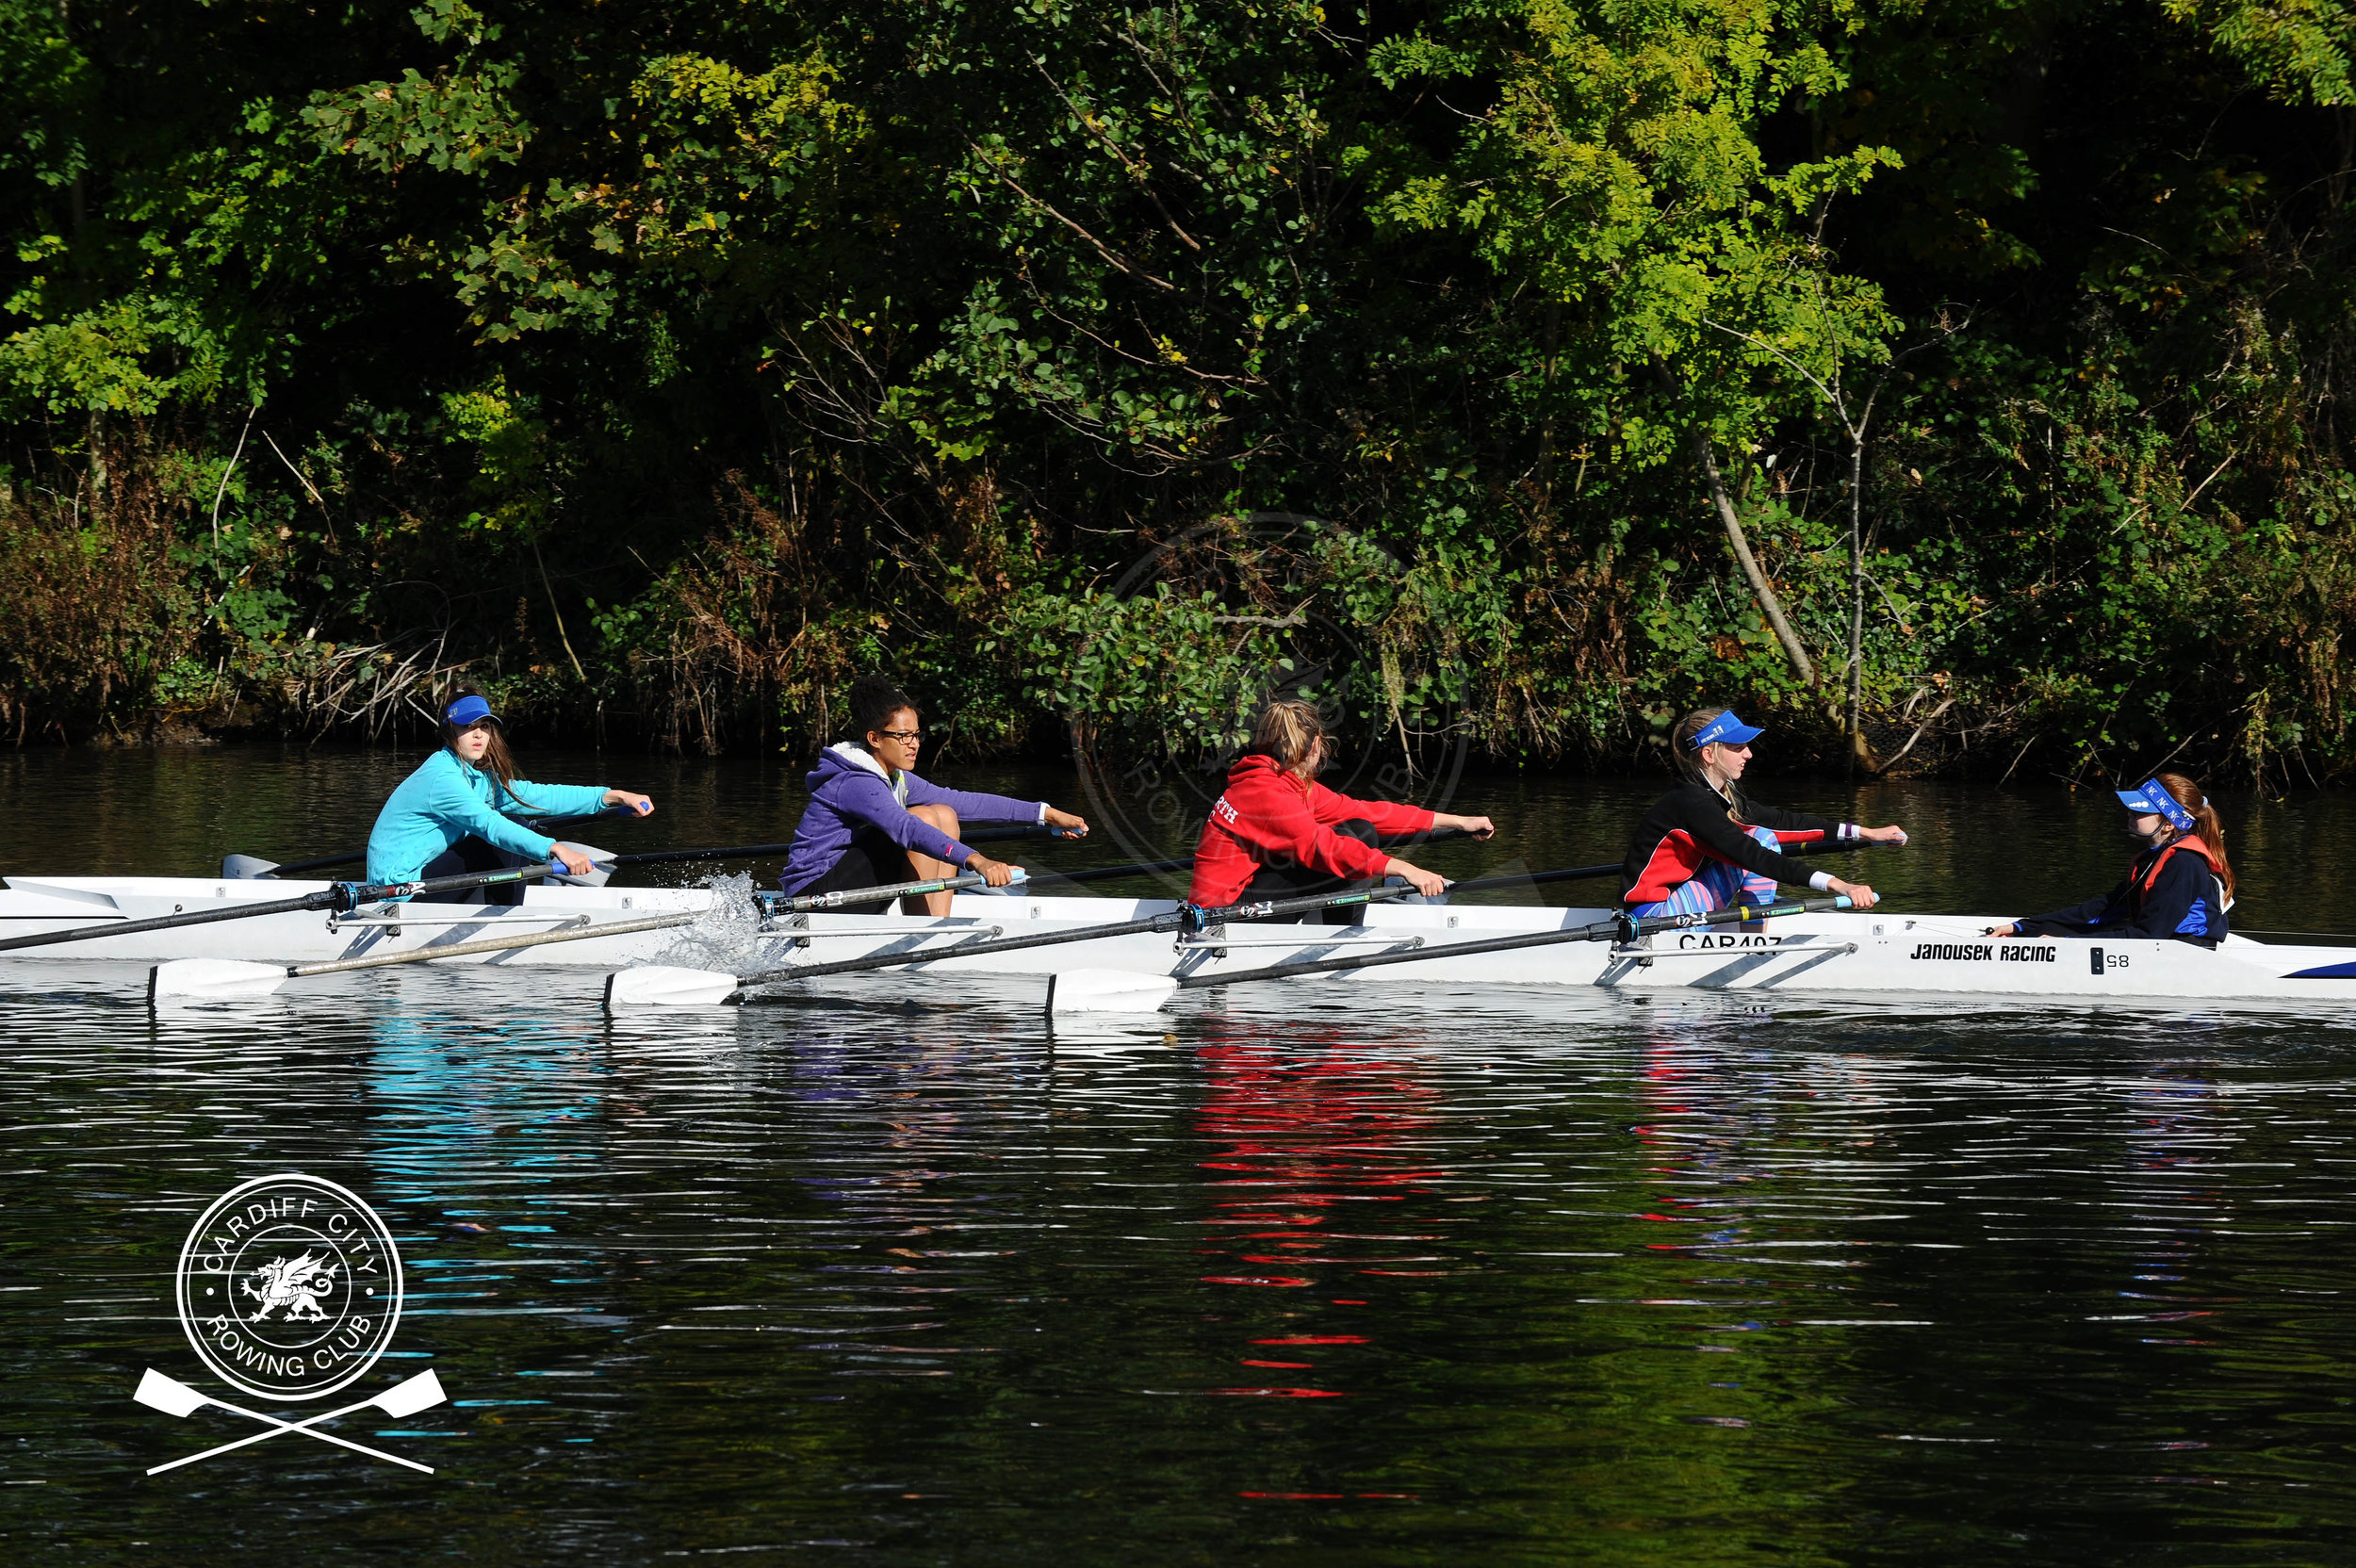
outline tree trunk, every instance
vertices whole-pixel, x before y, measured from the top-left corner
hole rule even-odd
[[[1865,576],[1861,529],[1861,495],[1863,439],[1862,431],[1853,431],[1850,545],[1852,574],[1852,602],[1849,632],[1848,705],[1847,726],[1852,771],[1860,760],[1873,771],[1873,760],[1861,729],[1862,659]]]
[[[1819,676],[1789,621],[1778,597],[1756,561],[1720,469],[1707,433],[1697,425],[1690,433],[1689,440],[1716,511],[1750,588],[1793,667],[1810,687],[1819,685]]]

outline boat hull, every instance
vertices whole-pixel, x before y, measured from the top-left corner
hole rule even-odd
[[[296,965],[419,953],[516,934],[583,930],[668,912],[703,912],[708,920],[681,929],[633,932],[445,959],[440,963],[605,970],[656,962],[755,971],[927,949],[942,956],[909,967],[927,974],[1050,975],[1075,970],[1115,970],[1195,982],[1281,965],[1376,953],[1406,960],[1326,976],[1348,985],[1438,983],[1659,990],[2112,999],[2280,1001],[2332,1006],[2356,1001],[2356,955],[2346,949],[2262,944],[2236,938],[2215,950],[2167,940],[2001,939],[1980,935],[1992,919],[1839,911],[1782,918],[1764,930],[1722,928],[1659,933],[1635,945],[1571,940],[1489,954],[1450,954],[1450,944],[1575,929],[1610,918],[1610,909],[1479,906],[1368,906],[1359,925],[1236,924],[1182,939],[1168,932],[1143,933],[961,958],[956,949],[977,941],[1071,931],[1171,912],[1170,902],[1077,897],[958,895],[947,919],[828,912],[757,923],[744,905],[716,908],[711,889],[531,887],[517,906],[412,906],[370,908],[352,917],[292,912],[26,950],[10,957],[146,963],[198,957]],[[161,878],[11,878],[0,896],[0,938],[285,898],[326,884]]]

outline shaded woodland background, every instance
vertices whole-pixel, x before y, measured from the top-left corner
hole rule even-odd
[[[2080,775],[2176,762],[2279,784],[2348,773],[2356,480],[2338,398],[2351,366],[2352,19],[2335,1],[2056,0],[1867,5],[1762,0],[1159,7],[944,0],[97,5],[0,0],[0,732],[19,742],[418,733],[434,693],[468,679],[526,717],[627,746],[802,750],[835,733],[851,675],[888,666],[923,695],[953,759],[1083,745],[1156,757],[1218,752],[1271,685],[1317,694],[1368,744],[1568,768],[1646,760],[1684,705],[1733,701],[1823,765]]]

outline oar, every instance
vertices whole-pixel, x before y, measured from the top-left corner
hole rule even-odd
[[[148,1469],[152,1476],[287,1432],[296,1432],[431,1475],[433,1467],[312,1429],[319,1423],[371,1407],[399,1419],[443,1402],[446,1397],[432,1368],[409,1379],[368,1400],[294,1423],[224,1402],[149,1368],[133,1395],[136,1402],[181,1419],[208,1404],[265,1424],[270,1429]]]
[[[798,913],[835,908],[854,904],[883,903],[892,899],[979,886],[986,880],[980,873],[966,873],[955,878],[898,884],[767,901],[772,913]],[[1075,883],[1191,868],[1192,858],[1039,874]],[[1434,831],[1433,839],[1466,836],[1464,829],[1452,828]],[[1024,881],[1029,874],[1016,867],[1016,881]],[[1301,907],[1326,907],[1332,905],[1318,901]],[[1356,902],[1355,895],[1345,895],[1345,902]]]
[[[290,874],[363,861],[368,858],[366,849],[282,865],[242,854],[232,854],[223,858],[221,875],[230,879],[282,879]],[[630,806],[617,805],[590,813],[533,819],[509,819],[535,831],[595,821],[612,816],[633,817],[646,814]]]
[[[345,972],[419,963],[656,930],[693,923],[709,911],[683,911],[629,921],[592,924],[586,927],[504,937],[389,954],[304,964],[266,963],[218,959],[173,959],[150,969],[150,1002],[176,999],[221,1000],[262,997],[274,993],[286,980]]]
[[[1075,830],[1041,824],[1019,826],[983,829],[972,832],[960,831],[957,838],[965,844],[1026,839],[1081,837]]]
[[[283,913],[327,910],[349,913],[361,904],[384,899],[411,898],[427,893],[530,881],[564,872],[562,862],[500,870],[397,884],[337,883],[318,891],[286,899],[242,904],[235,906],[115,923],[0,939],[0,952],[236,921]]]
[[[1407,895],[1415,890],[1406,886],[1383,887],[1339,893],[1236,905],[1208,911],[1183,906],[1170,913],[1073,930],[968,944],[956,950],[915,951],[765,971],[739,976],[712,971],[667,966],[647,966],[617,972],[609,976],[605,1000],[609,1009],[631,1005],[707,1005],[721,1003],[740,990],[779,980],[811,978],[921,963],[1104,939],[1126,935],[1177,930],[1190,923],[1198,929],[1228,921],[1262,919],[1369,904]],[[1485,878],[1451,884],[1449,891],[1472,891],[1575,879],[1590,874],[1582,869]],[[868,890],[848,895],[863,901],[892,890]],[[1132,868],[1104,868],[1107,874]]]
[[[1711,913],[1637,918],[1621,917],[1579,927],[1392,952],[1292,962],[1246,971],[1189,974],[1182,977],[1157,976],[1117,971],[1069,971],[1050,977],[1048,1012],[1155,1012],[1176,990],[1325,974],[1389,965],[1613,939],[1630,939],[1656,932],[1741,923],[1851,907],[1846,894],[1826,900],[1798,901],[1764,906],[1739,906]]]
[[[1779,852],[1788,858],[1804,859],[1829,853],[1843,853],[1870,847],[1903,847],[1904,841],[1884,846],[1873,841],[1841,840],[1819,845],[1799,846]],[[1597,879],[1618,874],[1624,870],[1624,861],[1614,861],[1546,874],[1549,880],[1570,880]]]

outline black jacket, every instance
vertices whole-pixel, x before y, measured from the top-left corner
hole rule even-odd
[[[2229,933],[2223,888],[2198,838],[2185,838],[2138,855],[2126,880],[2100,898],[2016,923],[2022,936],[2079,937],[2110,936],[2180,939],[2213,948]]]
[[[1782,884],[1806,885],[1815,869],[1764,847],[1729,818],[1728,802],[1701,782],[1685,782],[1666,792],[1646,813],[1622,868],[1622,903],[1630,905],[1658,902],[1698,874],[1709,859],[1724,861]],[[1779,809],[1743,799],[1742,808],[1749,824],[1773,830],[1781,845],[1798,849],[1856,837],[1856,828],[1808,814]]]

